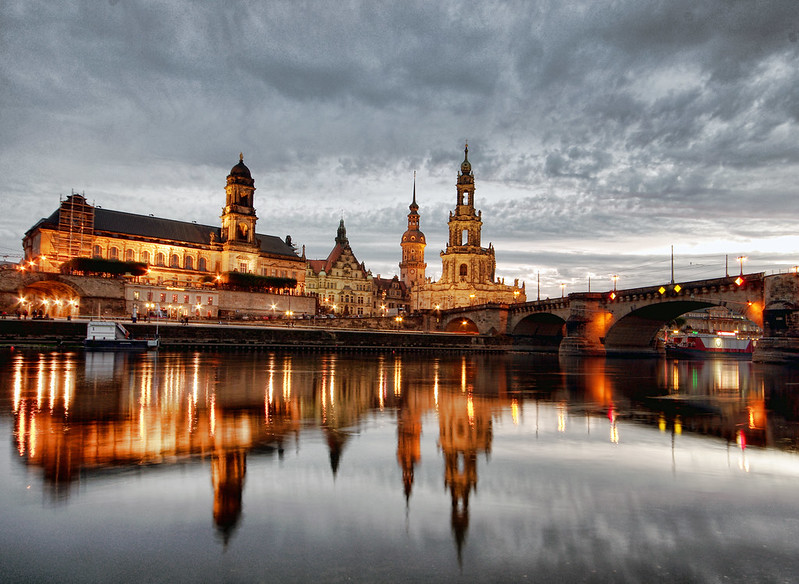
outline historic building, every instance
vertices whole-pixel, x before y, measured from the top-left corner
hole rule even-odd
[[[419,207],[416,201],[416,177],[414,172],[413,198],[408,216],[408,227],[401,239],[402,259],[399,265],[400,269],[400,279],[409,290],[425,282],[425,271],[427,265],[424,260],[424,252],[426,245],[425,235],[420,229],[420,217],[418,211]]]
[[[481,234],[482,224],[481,211],[476,211],[474,197],[475,190],[474,175],[468,157],[468,144],[456,184],[457,196],[455,210],[449,214],[449,236],[446,249],[441,252],[442,264],[442,277],[436,282],[428,280],[411,288],[411,310],[439,308],[443,309],[488,303],[503,303],[524,302],[526,298],[524,284],[520,288],[516,280],[513,285],[506,285],[504,281],[495,279],[496,260],[493,246],[481,247]],[[415,196],[409,217],[409,233],[412,233],[410,226],[415,204]],[[405,251],[403,246],[403,261]]]
[[[347,237],[343,219],[341,219],[335,240],[335,245],[326,259],[314,260],[306,260],[307,266],[305,277],[305,285],[307,293],[318,296],[320,311],[346,316],[354,315],[363,316],[370,316],[374,314],[373,276],[366,268],[364,264],[358,261],[351,248]]]
[[[251,172],[241,159],[231,170],[225,183],[226,203],[222,211],[220,227],[104,209],[89,204],[83,195],[73,193],[48,217],[42,219],[27,231],[23,239],[24,267],[38,271],[57,273],[63,263],[74,258],[91,257],[147,264],[147,273],[131,280],[127,292],[128,310],[143,313],[148,309],[169,309],[172,315],[218,316],[219,296],[210,289],[217,277],[226,272],[239,272],[295,280],[296,287],[286,292],[296,295],[304,294],[305,262],[297,253],[288,236],[284,240],[275,236],[255,233],[257,219],[254,203],[255,187]],[[252,312],[270,313],[255,306],[248,306]],[[308,311],[303,308],[296,302],[295,311]],[[230,306],[232,312],[239,308]]]
[[[373,314],[384,316],[395,316],[401,313],[405,313],[410,312],[408,288],[405,283],[401,280],[396,275],[392,278],[381,278],[379,275],[373,279],[374,295],[374,309]]]

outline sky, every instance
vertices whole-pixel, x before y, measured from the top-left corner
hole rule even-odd
[[[3,0],[0,11],[0,259],[18,260],[25,231],[57,208],[60,198],[76,191],[102,207],[219,226],[226,177],[242,151],[256,183],[257,232],[291,238],[312,260],[329,255],[342,216],[354,254],[376,275],[396,275],[415,180],[429,276],[439,278],[449,213],[455,205],[457,175],[467,140],[476,185],[475,206],[483,212],[482,245],[496,248],[497,277],[526,282],[529,297],[558,296],[562,292],[610,290],[614,273],[621,289],[670,281],[673,245],[675,279],[686,282],[738,272],[744,255],[744,271],[786,272],[799,263],[799,2],[791,0],[446,1],[226,2],[108,0],[72,1]]]

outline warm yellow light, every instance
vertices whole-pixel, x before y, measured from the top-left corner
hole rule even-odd
[[[678,283],[676,286],[675,284],[674,291],[678,293],[679,293],[682,288],[681,287]]]
[[[658,290],[658,291],[661,295],[665,294],[666,290],[665,287],[661,286]]]

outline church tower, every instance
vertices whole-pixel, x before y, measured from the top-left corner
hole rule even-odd
[[[414,173],[413,198],[408,216],[408,227],[401,240],[402,260],[399,265],[400,269],[400,279],[410,289],[417,286],[425,281],[425,270],[427,265],[424,261],[424,250],[426,246],[425,235],[419,230],[420,218],[418,211],[419,207],[416,201],[416,173]]]
[[[442,272],[441,283],[491,284],[494,280],[496,263],[493,247],[481,248],[481,233],[482,225],[481,212],[474,209],[474,177],[468,157],[468,143],[465,148],[465,156],[456,182],[457,196],[455,210],[449,214],[449,237],[446,250],[441,252],[442,260]]]
[[[227,244],[234,244],[238,247],[257,247],[255,236],[255,225],[257,220],[254,207],[254,181],[248,168],[243,162],[243,154],[240,154],[240,161],[232,168],[230,173],[227,177],[226,192],[226,204],[221,217],[222,221],[221,242]]]
[[[254,182],[249,169],[243,162],[243,154],[240,154],[240,161],[231,170],[227,178],[225,190],[226,194],[226,203],[221,218],[222,224],[220,234],[220,241],[222,245],[222,262],[220,267],[221,271],[237,271],[247,273],[254,273],[257,268],[260,246],[260,242],[256,239],[255,230],[257,218],[254,207]]]

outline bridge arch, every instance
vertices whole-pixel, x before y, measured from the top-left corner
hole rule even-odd
[[[527,345],[537,345],[557,349],[565,334],[566,321],[556,314],[543,312],[530,314],[519,320],[510,332],[520,343]]]
[[[444,330],[447,332],[454,332],[468,334],[477,334],[480,332],[478,326],[472,319],[465,316],[458,316],[451,319],[446,323]]]
[[[673,301],[647,305],[626,314],[617,320],[613,321],[604,338],[604,346],[607,354],[631,352],[651,351],[657,352],[657,333],[667,324],[685,313],[710,307],[723,305],[732,311],[748,318],[746,310],[723,303],[694,300],[676,300]]]

